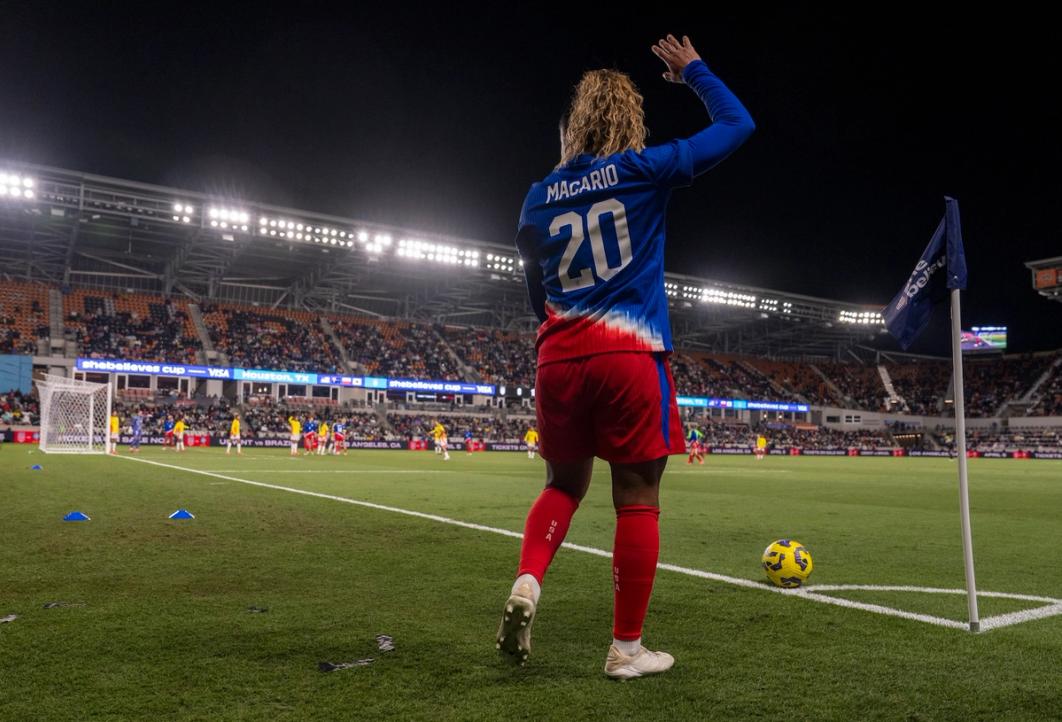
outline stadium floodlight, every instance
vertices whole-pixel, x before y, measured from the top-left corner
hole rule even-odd
[[[278,234],[272,229],[279,229],[279,237],[319,244],[352,246],[353,242],[347,244],[346,239],[354,239],[354,233],[327,226],[318,226],[305,221],[287,218],[262,215],[259,219],[258,233],[262,236],[274,236]]]
[[[179,222],[187,224],[191,222],[195,210],[193,205],[180,202],[173,203],[173,214],[172,218],[175,222]]]
[[[214,207],[213,206],[208,209],[207,215],[210,220],[210,226],[217,229],[247,232],[249,229],[248,224],[250,220],[250,215],[247,211],[220,206]]]
[[[486,268],[489,270],[494,270],[509,273],[514,273],[515,258],[489,252],[486,256],[487,263]]]
[[[841,323],[856,325],[877,325],[884,324],[884,319],[879,311],[863,311],[859,312],[851,311],[840,311],[837,321]]]
[[[36,194],[34,190],[36,183],[35,179],[31,177],[9,172],[0,172],[0,199],[31,200],[35,198]]]

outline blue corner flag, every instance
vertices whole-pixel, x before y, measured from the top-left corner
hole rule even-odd
[[[908,348],[928,322],[932,309],[947,297],[949,289],[966,289],[967,271],[962,239],[958,203],[954,198],[946,197],[946,211],[923,254],[903,287],[882,312],[888,331],[896,338],[903,349]]]
[[[170,519],[195,519],[194,515],[188,511],[184,509],[179,509],[167,517]]]
[[[63,520],[72,522],[77,521],[88,521],[91,519],[87,515],[79,511],[74,511],[64,516]]]

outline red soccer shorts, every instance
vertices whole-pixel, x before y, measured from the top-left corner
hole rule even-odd
[[[595,456],[614,463],[638,463],[685,452],[685,439],[675,397],[675,389],[666,354],[643,352],[613,352],[549,363],[538,367],[536,382],[536,407],[542,457],[552,462],[567,463]]]

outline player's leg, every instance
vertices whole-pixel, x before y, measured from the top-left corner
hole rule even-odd
[[[444,439],[442,442],[443,461],[451,460],[448,451],[448,442]]]
[[[659,552],[659,483],[667,461],[667,456],[657,460],[633,464],[612,464],[613,498],[617,519],[613,557],[614,603],[613,642],[606,661],[605,674],[618,678],[629,678],[668,670],[675,661],[669,654],[645,650],[640,641],[654,581]]]
[[[242,455],[242,436],[237,436],[236,439],[237,451],[237,455]]]
[[[226,455],[229,455],[231,451],[232,443],[232,438],[231,433],[230,435],[226,440]]]
[[[669,455],[686,453],[683,430],[675,399],[674,383],[664,354],[612,354],[612,358],[601,361],[602,392],[612,397],[613,401],[596,410],[594,422],[598,454],[610,463],[617,520],[612,565],[614,585],[614,612],[613,641],[606,658],[605,673],[612,678],[630,678],[666,671],[675,661],[666,653],[649,651],[641,645],[642,629],[651,595],[659,552],[659,483]]]
[[[572,518],[590,483],[593,459],[589,457],[575,462],[553,464],[547,460],[547,484],[532,506],[526,519],[517,575],[504,609],[497,636],[497,648],[522,664],[527,659],[530,651],[530,634],[545,574],[567,533]]]
[[[569,528],[573,516],[590,483],[594,452],[594,442],[589,417],[592,400],[587,397],[581,375],[586,362],[578,360],[539,366],[536,382],[536,406],[542,454],[546,462],[546,485],[532,506],[526,519],[517,574],[504,609],[497,639],[498,648],[522,664],[530,650],[530,632],[544,577]]]

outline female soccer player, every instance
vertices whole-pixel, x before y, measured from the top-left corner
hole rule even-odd
[[[531,304],[539,318],[536,402],[541,454],[547,464],[547,484],[527,516],[517,577],[505,606],[497,637],[498,648],[523,663],[530,651],[530,633],[545,574],[588,487],[595,455],[610,463],[617,522],[613,555],[614,609],[613,640],[606,657],[605,674],[615,678],[631,678],[668,670],[675,660],[667,653],[650,651],[641,645],[642,628],[653,584],[659,549],[659,483],[668,456],[686,450],[667,358],[672,349],[663,274],[666,207],[672,188],[688,185],[739,147],[755,129],[748,111],[703,62],[687,37],[680,42],[671,34],[651,48],[666,65],[665,80],[690,86],[707,108],[712,124],[689,138],[646,149],[642,97],[628,76],[615,70],[588,70],[575,88],[569,110],[561,126],[561,162],[547,178],[532,185],[523,206],[516,240],[523,262]]]

